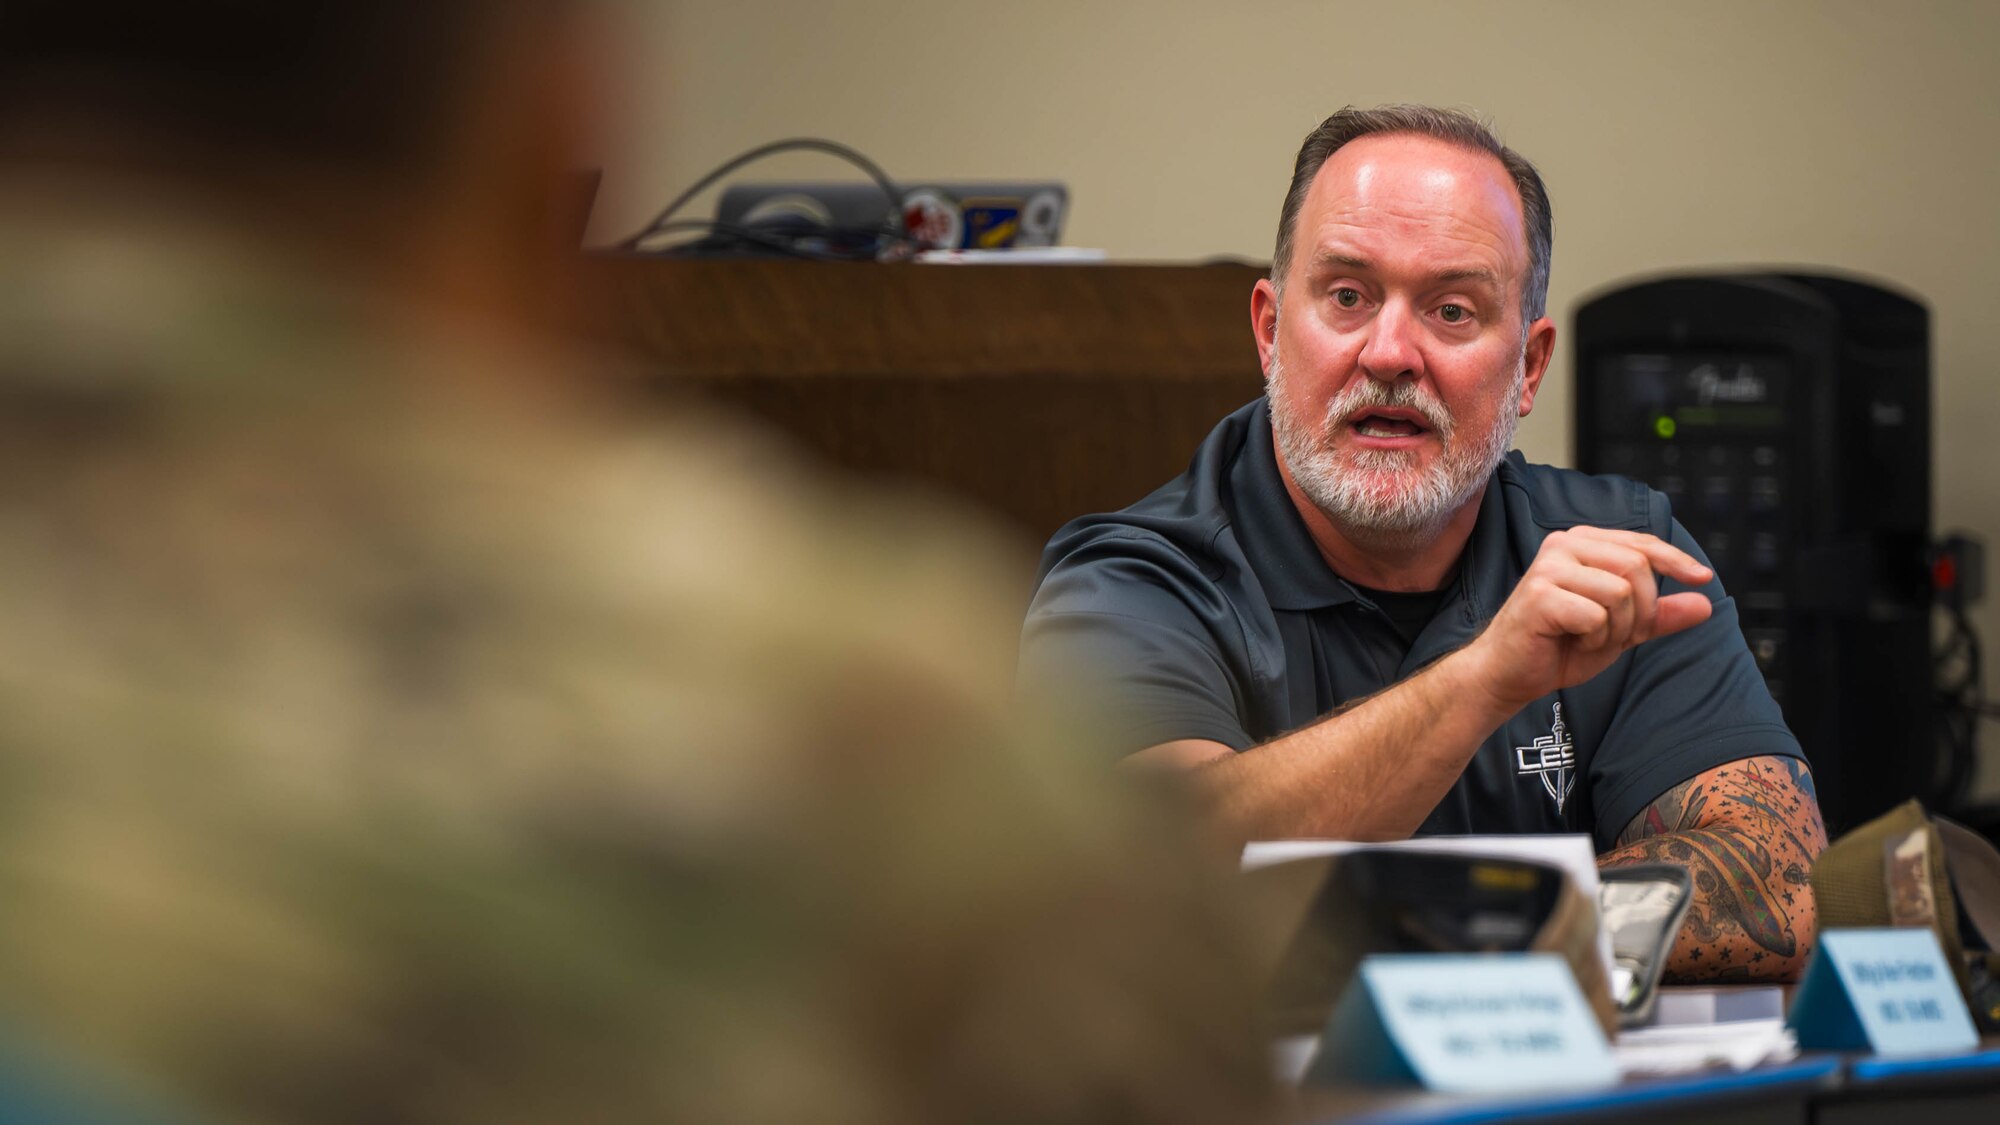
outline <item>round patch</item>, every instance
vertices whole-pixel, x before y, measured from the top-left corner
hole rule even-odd
[[[911,239],[921,242],[927,249],[954,249],[959,246],[963,231],[963,218],[958,205],[945,193],[933,188],[919,188],[906,193],[903,200],[903,217],[905,229]]]

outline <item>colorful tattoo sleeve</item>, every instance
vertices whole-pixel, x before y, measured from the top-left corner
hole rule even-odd
[[[1827,842],[1810,770],[1798,759],[1771,756],[1745,759],[1706,771],[1668,790],[1641,812],[1620,834],[1617,848],[1599,859],[1602,867],[1645,862],[1672,863],[1689,869],[1695,893],[1666,969],[1669,982],[1797,979],[1813,943],[1817,913],[1807,873]]]

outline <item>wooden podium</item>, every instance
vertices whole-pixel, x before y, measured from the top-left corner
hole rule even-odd
[[[1265,270],[1247,265],[893,265],[776,260],[702,261],[625,257],[592,258],[587,279],[602,336],[636,351],[641,368],[664,389],[698,392],[765,420],[829,461],[854,472],[925,482],[1043,539],[1073,516],[1128,505],[1181,472],[1198,442],[1223,415],[1261,393],[1262,383],[1249,323],[1250,288]]]

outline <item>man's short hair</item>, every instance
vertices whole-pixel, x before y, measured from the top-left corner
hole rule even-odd
[[[1294,231],[1303,203],[1319,170],[1334,153],[1349,142],[1369,135],[1418,135],[1492,155],[1507,169],[1521,198],[1531,266],[1522,297],[1523,322],[1544,316],[1553,240],[1552,207],[1541,176],[1529,161],[1500,142],[1488,125],[1467,112],[1418,105],[1398,104],[1366,109],[1346,106],[1327,118],[1305,138],[1297,157],[1295,169],[1282,209],[1271,275],[1273,284],[1281,288],[1290,263]]]

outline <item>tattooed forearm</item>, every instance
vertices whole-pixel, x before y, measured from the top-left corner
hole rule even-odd
[[[1736,762],[1705,772],[1669,790],[1638,815],[1619,837],[1619,847],[1599,860],[1605,866],[1662,861],[1688,868],[1695,893],[1666,970],[1670,980],[1795,979],[1813,942],[1817,917],[1807,872],[1827,842],[1809,770],[1795,758],[1761,757]]]
[[[1697,895],[1689,916],[1689,927],[1706,943],[1720,942],[1725,933],[1743,933],[1763,949],[1787,959],[1797,954],[1797,938],[1791,918],[1790,904],[1773,898],[1769,887],[1772,864],[1768,852],[1729,829],[1694,829],[1639,841],[1617,852],[1605,862],[1666,862],[1689,868]]]

